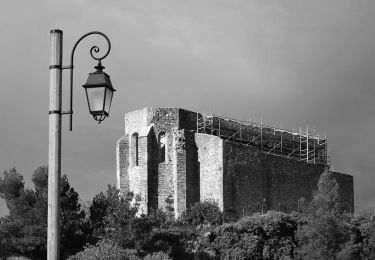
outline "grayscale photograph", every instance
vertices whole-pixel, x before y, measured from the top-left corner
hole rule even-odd
[[[0,260],[214,260],[218,259],[253,260],[369,260],[375,258],[375,1],[363,0],[287,0],[283,1],[243,0],[202,0],[180,1],[166,0],[112,1],[84,0],[49,1],[3,0],[0,10],[1,89],[0,182]]]

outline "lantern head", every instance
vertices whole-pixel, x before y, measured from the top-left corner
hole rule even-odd
[[[97,66],[95,66],[96,70],[95,72],[89,74],[88,78],[86,82],[83,86],[85,88],[88,105],[90,113],[99,123],[109,116],[109,113],[111,105],[113,94],[115,90],[112,86],[109,75],[103,72],[104,67],[101,64],[100,59]]]

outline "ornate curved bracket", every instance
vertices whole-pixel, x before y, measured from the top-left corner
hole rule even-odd
[[[91,35],[95,34],[100,35],[105,38],[106,42],[107,42],[108,46],[107,52],[103,55],[98,57],[93,53],[98,53],[100,52],[100,48],[98,46],[94,45],[90,50],[90,54],[93,59],[98,61],[98,66],[102,67],[101,62],[101,61],[107,57],[111,49],[111,44],[109,39],[104,33],[97,31],[92,31],[81,36],[74,45],[71,54],[70,61],[70,65],[64,68],[70,70],[70,110],[66,112],[63,113],[65,114],[69,114],[70,118],[69,123],[69,131],[72,131],[72,125],[73,103],[73,83],[74,55],[76,48],[81,41],[88,36]]]
[[[101,52],[100,51],[100,47],[96,46],[91,47],[90,52],[91,57],[94,59],[99,61],[99,62],[107,57],[111,49],[111,44],[108,37],[103,33],[98,31],[93,31],[88,33],[87,33],[80,37],[77,41],[73,47],[71,54],[70,65],[73,66],[73,63],[75,50],[78,44],[85,38],[90,35],[97,34],[103,36],[107,42],[108,46],[108,50],[107,51],[103,56],[99,57],[95,57],[94,52],[97,53]]]

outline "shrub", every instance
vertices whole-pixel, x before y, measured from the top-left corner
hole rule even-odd
[[[156,252],[164,252],[169,255],[175,259],[187,259],[187,247],[186,243],[196,236],[195,235],[190,228],[182,227],[177,227],[171,226],[167,228],[158,228],[153,230],[149,235],[148,239],[145,240],[143,246],[143,251],[147,253]]]
[[[144,260],[171,260],[167,254],[163,252],[155,252],[157,253],[150,254],[146,256],[145,256]]]
[[[101,240],[94,245],[90,245],[86,246],[84,250],[80,252],[75,255],[68,258],[68,260],[91,260],[95,259],[106,260],[136,260],[140,259],[136,254],[135,250],[125,249],[122,248],[117,244],[113,242],[104,240]]]
[[[264,215],[258,215],[244,218],[234,223],[227,223],[217,227],[213,231],[208,233],[205,237],[199,241],[200,246],[195,248],[195,255],[204,254],[208,255],[213,258],[228,259],[290,259],[294,257],[294,252],[297,245],[295,239],[295,232],[297,228],[297,223],[286,214],[275,212],[269,212]]]
[[[203,224],[218,225],[222,224],[224,219],[224,215],[216,203],[206,201],[202,202],[198,202],[191,206],[182,213],[180,220],[185,224],[190,224],[195,226]]]

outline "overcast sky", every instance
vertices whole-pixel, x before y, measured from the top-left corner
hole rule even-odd
[[[66,66],[72,46],[81,35],[92,30],[99,30],[107,34],[112,43],[112,51],[103,62],[116,90],[110,117],[98,126],[89,114],[82,86],[95,65],[89,54],[89,48],[96,43],[106,46],[100,38],[88,38],[78,46],[75,58],[74,132],[67,132],[67,118],[63,120],[62,172],[67,174],[70,182],[84,200],[91,200],[94,195],[106,189],[106,184],[115,184],[115,143],[124,133],[124,113],[147,106],[178,107],[201,112],[218,114],[238,119],[263,121],[268,124],[295,130],[306,125],[315,126],[322,135],[327,134],[334,170],[354,175],[356,208],[375,208],[375,157],[375,103],[375,0],[255,1],[197,1],[106,1],[86,0],[64,1],[43,0],[33,1],[3,0],[0,10],[1,89],[0,100],[1,121],[0,150],[0,166],[2,171],[14,166],[24,175],[27,185],[31,186],[31,176],[38,166],[47,164],[48,133],[49,49],[49,33],[52,28],[64,30],[64,62]],[[68,94],[68,73],[64,72],[64,97]],[[5,202],[0,201],[0,215],[6,213]],[[69,107],[65,101],[64,110]]]

